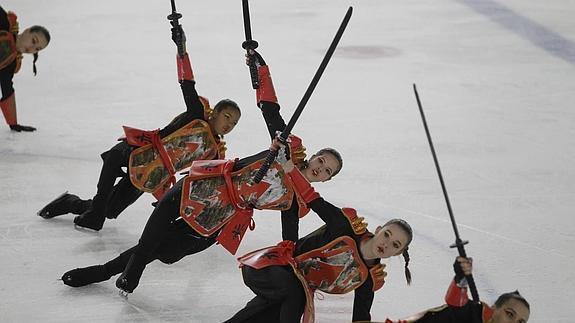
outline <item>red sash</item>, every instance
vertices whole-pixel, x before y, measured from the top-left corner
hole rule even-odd
[[[153,193],[155,197],[159,200],[171,186],[175,184],[176,180],[174,167],[166,150],[161,140],[159,133],[159,129],[149,131],[123,126],[128,144],[139,147],[151,144],[154,149],[158,152],[162,163],[169,175],[169,180]]]
[[[130,145],[139,147],[130,153],[129,168],[129,173],[132,184],[139,189],[146,192],[152,192],[157,198],[175,182],[175,173],[190,166],[195,159],[212,159],[218,155],[218,141],[212,134],[208,124],[203,120],[197,118],[164,138],[160,138],[159,130],[147,131],[125,127],[126,139]]]

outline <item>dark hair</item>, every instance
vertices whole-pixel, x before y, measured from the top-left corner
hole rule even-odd
[[[49,32],[45,27],[37,25],[35,25],[29,28],[30,32],[34,32],[43,34],[47,41],[47,44],[49,44],[51,37]],[[38,53],[34,53],[33,56],[33,72],[36,77],[37,72],[36,63],[38,59]]]
[[[384,226],[392,224],[398,225],[408,236],[408,240],[404,249],[402,253],[405,263],[404,270],[405,277],[408,285],[410,285],[412,278],[411,273],[408,267],[410,260],[408,249],[411,242],[413,238],[413,231],[411,227],[405,220],[401,219],[392,219],[384,224]]]
[[[526,306],[528,310],[530,310],[530,306],[526,299],[520,294],[518,290],[515,290],[517,291],[506,293],[505,293],[499,296],[494,305],[497,307],[500,307],[510,299],[514,299],[520,302]]]
[[[225,109],[230,108],[236,110],[240,115],[241,117],[241,110],[238,105],[237,103],[232,100],[228,99],[223,99],[216,104],[213,109],[213,112],[218,113]]]
[[[329,178],[330,179],[332,178],[340,172],[343,166],[343,160],[341,155],[337,150],[327,147],[329,148],[325,148],[321,149],[311,156],[310,159],[318,155],[324,154],[327,153],[332,155],[337,160],[339,164],[339,168],[334,171]],[[303,166],[304,168],[308,166],[308,162],[306,160]]]
[[[49,32],[45,27],[38,25],[34,25],[29,28],[30,32],[34,32],[43,34],[47,41],[47,44],[49,44],[51,37]]]

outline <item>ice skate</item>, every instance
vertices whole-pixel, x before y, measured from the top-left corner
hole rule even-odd
[[[137,288],[138,284],[146,264],[143,257],[137,254],[133,254],[130,259],[124,271],[116,281],[116,285],[120,290],[120,295],[127,297],[127,294],[132,293],[135,288]]]
[[[48,219],[69,213],[78,214],[82,214],[91,205],[91,200],[86,201],[81,199],[77,196],[73,194],[70,194],[66,191],[41,209],[41,210],[37,212],[37,215],[43,218]]]
[[[83,268],[77,268],[69,271],[63,274],[62,278],[61,278],[64,284],[73,287],[80,287],[95,283],[101,282],[107,280],[111,278],[111,276],[103,265],[96,265]]]
[[[105,218],[102,214],[92,209],[90,209],[73,219],[76,226],[83,228],[92,229],[90,230],[98,231],[102,229]]]

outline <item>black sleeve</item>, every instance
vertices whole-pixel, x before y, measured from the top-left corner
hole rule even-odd
[[[16,65],[16,61],[14,61],[14,62],[7,66],[1,70],[0,71],[0,83],[2,94],[1,100],[3,100],[9,97],[14,93],[13,82],[13,78]]]
[[[353,307],[353,315],[352,320],[353,322],[360,321],[371,321],[371,316],[370,312],[374,298],[373,285],[372,279],[368,278],[361,286],[354,291],[355,293]]]
[[[464,307],[453,307],[446,304],[426,311],[426,313],[419,319],[414,322],[423,323],[448,323],[471,322],[482,322],[483,305],[482,303],[478,304],[474,302],[468,302]]]
[[[275,138],[276,131],[283,131],[286,126],[286,124],[280,113],[280,108],[279,104],[271,102],[263,101],[259,104],[270,135],[272,139]]]
[[[299,210],[299,206],[297,202],[295,195],[294,197],[290,209],[285,211],[281,211],[282,233],[282,240],[289,240],[295,242],[298,240],[299,236],[298,232],[299,228],[299,215],[298,217]]]
[[[320,197],[310,202],[308,206],[330,227],[339,226],[345,226],[349,227],[349,222],[339,207],[335,206]]]
[[[180,83],[184,99],[187,109],[187,113],[192,114],[194,119],[204,119],[204,108],[199,98],[199,96],[195,88],[195,81],[188,80],[184,80],[180,82]]]

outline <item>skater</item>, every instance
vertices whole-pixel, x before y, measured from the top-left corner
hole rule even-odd
[[[530,313],[530,305],[522,295],[517,291],[505,293],[499,296],[492,307],[484,303],[475,303],[468,299],[466,275],[471,275],[472,271],[472,258],[457,257],[454,264],[455,276],[450,285],[445,297],[446,304],[417,314],[405,319],[397,321],[386,320],[386,323],[410,323],[414,322],[423,323],[454,323],[467,322],[490,323],[527,323]]]
[[[411,281],[411,274],[408,268],[409,258],[408,248],[413,236],[412,230],[408,223],[400,219],[394,219],[379,227],[372,233],[367,230],[367,226],[362,217],[358,217],[355,210],[350,208],[339,208],[326,201],[317,194],[309,184],[302,181],[293,181],[299,185],[296,190],[306,192],[308,206],[327,224],[295,242],[284,241],[275,246],[257,250],[239,258],[244,283],[257,295],[246,306],[226,322],[279,322],[283,323],[300,322],[303,314],[303,322],[314,322],[314,293],[317,289],[322,292],[334,294],[343,294],[355,291],[352,321],[369,321],[374,292],[383,286],[385,276],[385,264],[381,264],[379,260],[402,254],[405,260],[405,274],[408,285]],[[288,162],[286,172],[291,173]]]
[[[218,242],[232,253],[235,253],[247,228],[255,228],[251,217],[254,209],[282,210],[282,232],[284,239],[297,239],[298,219],[309,211],[303,202],[306,194],[295,189],[292,177],[284,173],[280,165],[288,159],[302,170],[296,181],[325,182],[338,174],[343,165],[340,154],[332,148],[323,148],[306,161],[303,147],[298,137],[293,137],[288,146],[280,149],[278,157],[262,181],[256,185],[251,180],[266,157],[267,150],[248,157],[231,161],[194,161],[189,175],[180,180],[159,202],[149,218],[138,244],[105,264],[75,269],[65,273],[61,278],[66,285],[77,287],[107,280],[122,272],[115,285],[128,294],[136,288],[146,265],[156,259],[168,264],[176,262],[188,255],[200,252]],[[271,138],[275,137],[276,131],[285,128],[286,124],[280,114],[280,110],[268,67],[259,56],[262,64],[258,68],[261,86],[256,92],[256,101],[264,116]],[[275,140],[271,147],[279,148]]]
[[[225,158],[225,144],[222,137],[231,132],[237,124],[241,115],[240,109],[234,101],[225,99],[217,103],[212,111],[205,98],[198,96],[195,87],[195,81],[188,54],[184,51],[183,55],[177,55],[178,78],[183,94],[187,110],[174,118],[170,124],[158,131],[142,131],[125,127],[126,138],[101,155],[103,162],[96,193],[92,200],[83,200],[74,194],[64,193],[39,211],[38,215],[47,219],[68,213],[79,214],[73,219],[76,226],[100,231],[106,218],[115,218],[126,208],[137,200],[144,192],[153,192],[158,199],[175,182],[173,174],[190,166],[194,159],[218,159]],[[172,28],[172,38],[177,46],[185,46],[185,35],[180,25]],[[122,167],[127,167],[128,173],[123,172]],[[119,176],[119,182],[114,184]]]
[[[13,86],[13,80],[14,74],[20,70],[23,54],[32,54],[34,58],[33,63],[33,71],[36,76],[36,62],[38,58],[38,52],[47,47],[50,41],[50,35],[47,29],[42,26],[35,25],[26,29],[20,34],[16,14],[12,12],[7,12],[0,6],[0,82],[2,94],[0,101],[0,106],[6,122],[12,131],[19,132],[23,131],[28,132],[36,131],[36,127],[22,125],[18,124],[16,108],[15,93]]]

